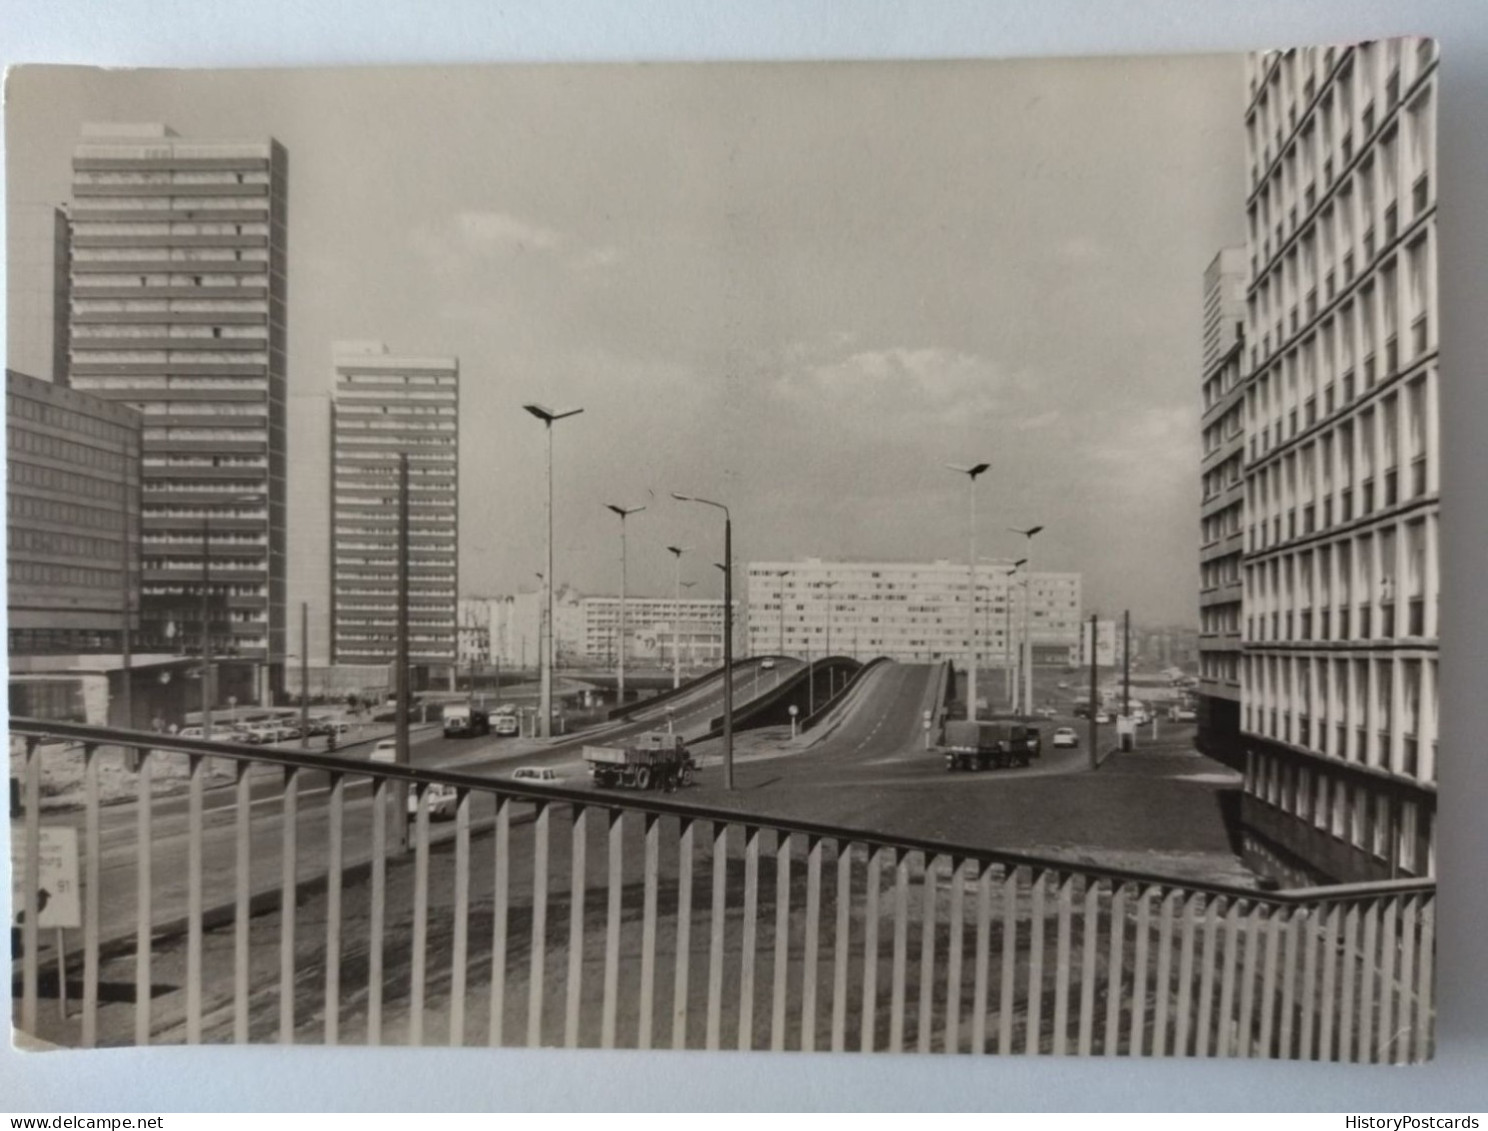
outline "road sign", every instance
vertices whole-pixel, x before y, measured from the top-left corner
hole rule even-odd
[[[39,877],[37,899],[39,928],[78,928],[82,925],[81,918],[77,831],[70,827],[44,827],[40,830]],[[21,887],[26,873],[26,855],[23,831],[13,825],[12,836],[12,903],[16,926],[20,925],[23,903]]]

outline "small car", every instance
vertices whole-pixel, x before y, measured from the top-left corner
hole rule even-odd
[[[1188,708],[1178,708],[1172,711],[1171,717],[1174,721],[1181,722],[1195,722],[1197,718],[1196,712]]]
[[[370,755],[370,760],[374,762],[395,763],[397,758],[397,742],[393,739],[384,739],[377,742]]]
[[[458,803],[458,793],[454,786],[442,783],[435,783],[428,786],[425,791],[426,806],[430,819],[446,819],[455,817]],[[416,790],[410,789],[407,804],[409,816],[416,816],[418,811],[418,796]]]
[[[493,733],[498,736],[511,737],[519,734],[519,722],[515,714],[499,714],[492,717],[491,726]]]
[[[563,776],[551,768],[526,766],[517,768],[511,776],[511,780],[533,782],[544,784],[559,784],[564,780]]]
[[[1095,722],[1102,725],[1112,723],[1112,717],[1106,710],[1099,710],[1095,717]]]
[[[773,670],[776,666],[776,661],[772,658],[766,658],[761,661],[759,666],[763,670]]]
[[[1035,713],[1040,717],[1049,718],[1053,718],[1057,716],[1057,710],[1052,706],[1047,705],[1037,709]]]
[[[1077,732],[1071,727],[1062,727],[1055,730],[1052,737],[1052,747],[1057,748],[1063,747],[1070,748],[1075,748],[1079,746],[1079,740]]]

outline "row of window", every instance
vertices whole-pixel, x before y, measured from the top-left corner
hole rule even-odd
[[[1371,657],[1287,656],[1248,654],[1243,657],[1242,727],[1245,732],[1308,749],[1325,755],[1430,782],[1435,780],[1437,729],[1437,663],[1434,658],[1401,656]]]
[[[21,453],[38,456],[63,462],[75,467],[93,469],[104,475],[116,477],[123,475],[130,463],[124,453],[102,447],[78,442],[20,427],[9,427],[7,431],[8,453],[13,456]]]
[[[100,589],[105,588],[117,590],[120,580],[118,571],[77,566],[30,562],[21,560],[11,560],[8,564],[8,574],[12,582],[55,587]]]
[[[10,519],[26,519],[70,526],[113,531],[120,529],[121,520],[117,502],[107,507],[96,507],[25,496],[12,491],[6,491],[7,514]],[[16,482],[13,468],[11,483]]]
[[[9,393],[6,398],[7,416],[10,421],[31,421],[75,435],[89,436],[123,448],[135,448],[137,432],[133,426],[112,420],[103,419],[91,414]],[[14,444],[15,430],[10,430],[10,444]]]
[[[1253,458],[1284,442],[1425,357],[1436,349],[1433,331],[1435,311],[1413,296],[1402,311],[1398,298],[1396,268],[1388,266],[1324,319],[1318,330],[1256,372],[1248,391],[1247,406]],[[1428,280],[1435,268],[1425,261],[1425,236],[1404,250],[1410,265],[1411,290],[1431,291]],[[1403,345],[1397,328],[1403,324],[1411,327]]]
[[[1361,517],[1425,496],[1435,488],[1436,421],[1429,385],[1436,375],[1431,373],[1385,395],[1354,414],[1315,434],[1286,454],[1252,470],[1245,485],[1250,549],[1254,551]]]
[[[79,499],[108,500],[117,506],[122,504],[127,488],[126,484],[119,478],[105,478],[37,465],[11,458],[8,462],[9,483],[13,487],[26,487],[57,492]]]
[[[1430,826],[1432,815],[1416,802],[1402,799],[1394,803],[1389,795],[1360,782],[1349,782],[1332,773],[1326,765],[1316,765],[1254,753],[1248,763],[1244,789],[1250,794],[1310,826],[1379,859],[1397,865],[1390,871],[1417,875],[1434,873],[1434,840]]]
[[[8,546],[11,553],[15,552],[84,558],[117,560],[121,554],[121,538],[107,538],[38,530],[20,527],[10,529],[8,536]]]
[[[1434,516],[1396,523],[1246,565],[1246,639],[1254,642],[1435,637],[1438,613],[1435,576],[1437,525]]]

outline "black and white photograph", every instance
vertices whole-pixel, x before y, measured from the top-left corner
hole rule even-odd
[[[1225,1058],[1411,1065],[1434,1055],[1439,684],[1438,45],[1431,38],[1392,38],[1228,54],[959,61],[489,65],[192,70],[23,66],[6,77],[7,630],[13,1042],[27,1050],[258,1044]]]

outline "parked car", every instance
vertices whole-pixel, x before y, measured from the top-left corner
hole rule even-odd
[[[491,717],[490,723],[492,731],[495,735],[507,737],[518,735],[520,730],[519,721],[515,714],[497,714]]]
[[[428,786],[425,791],[427,810],[431,819],[446,819],[455,817],[458,801],[457,790],[453,786],[442,783],[435,783]],[[418,811],[418,796],[415,790],[410,789],[407,804],[409,816],[416,816]]]
[[[564,777],[551,768],[527,766],[516,769],[511,776],[511,780],[516,781],[536,782],[543,784],[559,784],[564,781]]]
[[[1174,708],[1170,715],[1174,721],[1181,722],[1196,722],[1197,718],[1196,712],[1189,708],[1181,708]]]
[[[1108,724],[1113,720],[1111,716],[1106,710],[1099,710],[1095,717],[1096,724]]]
[[[395,739],[384,739],[377,742],[370,755],[370,760],[374,762],[391,763],[396,762],[397,754],[397,743]]]
[[[1050,705],[1046,705],[1037,709],[1035,713],[1040,717],[1049,718],[1055,718],[1057,715],[1057,709]]]
[[[1062,727],[1055,730],[1052,737],[1052,746],[1056,748],[1064,747],[1069,748],[1079,747],[1079,740],[1077,732],[1071,727]]]

